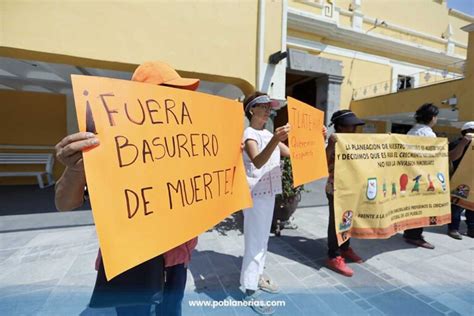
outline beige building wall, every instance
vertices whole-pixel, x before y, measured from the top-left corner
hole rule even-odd
[[[268,56],[278,51],[282,51],[282,14],[283,0],[266,0],[265,9],[266,7],[265,18],[265,53],[264,57],[267,57],[264,61],[268,61]]]
[[[355,58],[351,58],[325,53],[321,53],[319,56],[330,59],[337,60],[342,62],[342,74],[344,78],[341,88],[340,107],[341,109],[345,109],[349,108],[351,102],[353,90],[356,87],[363,87],[375,83],[384,81],[391,76],[391,66],[366,61]]]
[[[464,107],[459,107],[459,114],[460,120],[469,121],[474,121],[474,61],[474,23],[470,24],[470,25],[463,28],[465,31],[469,33],[468,48],[468,55],[465,68],[465,78],[463,81],[464,85],[462,90],[459,92],[460,98],[467,101]]]
[[[284,80],[284,65],[275,70],[268,65],[268,56],[284,48],[284,25],[283,0],[264,0],[264,22],[263,56],[259,56],[259,1],[221,1],[217,0],[195,1],[163,1],[150,2],[132,1],[92,2],[68,0],[50,0],[39,5],[34,0],[1,0],[0,55],[6,56],[75,64],[75,65],[131,71],[138,64],[146,60],[166,60],[185,75],[235,84],[247,94],[259,87],[259,77],[273,70],[272,79]],[[463,19],[448,13],[445,1],[422,0],[416,1],[406,0],[394,1],[362,0],[361,12],[367,17],[376,18],[437,37],[446,30],[448,23],[452,24],[456,40],[466,39],[463,31],[458,32]],[[342,62],[344,80],[342,87],[340,107],[348,108],[354,89],[391,79],[393,70],[389,65],[323,52],[309,52]],[[353,46],[312,33],[307,33],[289,28],[287,32],[289,36],[353,50],[404,62],[429,66],[421,60],[402,58],[394,54],[381,53],[377,48],[360,50],[355,42]],[[343,10],[349,10],[352,0],[317,1],[287,0],[288,7],[319,15],[323,14],[321,8],[314,4],[333,3]],[[370,32],[381,32],[390,37],[443,50],[443,44],[378,26]],[[339,14],[340,25],[350,27],[352,18]],[[463,54],[463,49],[456,47],[455,53]],[[365,23],[365,28],[371,27],[369,23]]]
[[[46,149],[15,149],[14,151],[20,153],[26,152],[27,153],[54,153],[54,145],[58,143],[66,134],[66,99],[65,95],[47,93],[25,92],[6,90],[0,90],[0,125],[1,129],[0,138],[0,145],[28,146],[39,146]],[[0,165],[0,172],[29,171],[44,171],[45,165]],[[0,177],[0,185],[23,184],[33,184],[37,183],[36,176],[30,177]],[[64,168],[57,160],[54,164],[53,174],[55,179],[58,179]],[[0,148],[0,152],[12,152],[9,150]]]
[[[449,15],[449,19],[448,20],[452,27],[453,31],[453,36],[452,36],[454,40],[464,43],[467,43],[468,39],[468,33],[460,29],[467,25],[474,22],[473,19],[469,19],[461,18],[457,16],[455,16],[450,13]]]
[[[372,20],[377,19],[378,23],[384,21],[390,28],[379,24],[376,28],[373,21],[364,21],[362,28],[365,33],[410,43],[445,52],[447,51],[446,31],[451,24],[452,35],[450,39],[455,42],[454,54],[460,57],[467,55],[467,33],[460,28],[472,22],[473,18],[462,14],[457,14],[448,10],[446,1],[439,0],[420,0],[416,1],[408,0],[391,1],[377,0],[362,0],[360,10],[364,17]],[[309,53],[342,62],[344,79],[341,88],[340,108],[347,108],[352,100],[353,89],[363,89],[372,85],[386,81],[391,85],[391,92],[398,74],[415,76],[418,85],[424,85],[435,84],[445,79],[437,68],[429,71],[429,67],[439,68],[440,65],[433,64],[415,54],[411,57],[397,55],[397,53],[384,51],[374,45],[369,48],[360,46],[356,41],[350,44],[339,41],[337,36],[323,36],[316,31],[308,32],[289,28],[288,33],[291,37],[325,45],[349,50],[353,52],[353,57],[344,56],[325,52],[323,47],[320,51],[307,49]],[[403,112],[404,108],[411,111],[412,103],[419,105],[421,101],[433,98],[440,101],[452,96],[453,91],[459,91],[457,95],[462,94],[464,85],[459,82],[454,82],[441,85],[443,91],[432,93],[434,88],[424,89],[417,93],[401,93],[396,96],[382,98],[373,98],[365,102],[372,107],[377,107],[377,112],[392,113]],[[310,13],[317,17],[324,15],[320,6],[334,3],[339,14],[335,20],[340,29],[352,29],[352,17],[346,16],[354,11],[354,0],[318,0],[314,1],[304,0],[289,0],[289,6],[294,9]],[[370,55],[375,58],[359,58],[357,52],[362,52]],[[358,102],[352,102],[356,109],[360,109]],[[467,103],[466,97],[462,99],[462,104]],[[447,78],[460,76],[449,74]],[[380,64],[376,59],[385,59]],[[426,72],[430,72],[430,77],[425,77]],[[452,71],[460,71],[453,68],[448,68]],[[293,46],[295,48],[302,49],[301,47]]]
[[[400,113],[413,112],[422,104],[428,102],[432,102],[437,105],[441,105],[443,100],[445,100],[454,94],[458,95],[464,89],[463,80],[457,80],[449,82],[436,84],[415,89],[406,90],[402,92],[365,99],[354,101],[351,102],[351,110],[361,117],[369,117],[381,115],[387,115]],[[459,107],[467,107],[471,104],[470,101],[464,98],[460,98],[459,103]],[[447,106],[442,106],[442,108],[450,108]]]
[[[451,23],[453,35],[451,39],[455,41],[457,45],[467,43],[467,37],[461,29],[465,25],[473,22],[472,17],[457,14],[448,10],[446,1],[430,0],[399,0],[395,1],[375,0],[362,0],[359,11],[364,15],[364,21],[362,27],[364,32],[369,32],[375,35],[380,35],[440,50],[445,51],[447,44],[442,42],[444,38],[443,34]],[[319,16],[323,15],[321,6],[333,3],[338,16],[337,22],[340,27],[352,28],[352,19],[351,15],[354,11],[354,5],[352,0],[289,0],[290,8],[301,10]],[[455,55],[465,56],[467,48],[455,46]],[[378,27],[373,26],[376,19],[379,23]],[[380,25],[383,20],[388,26]],[[405,30],[398,30],[399,26]]]
[[[311,1],[292,0],[288,0],[288,6],[294,8],[301,10],[318,15],[321,15],[322,11],[322,9],[318,7],[314,6],[306,5],[308,4],[306,3]],[[319,1],[315,1],[313,2],[317,2]]]
[[[362,0],[361,8],[363,13],[369,16],[376,18],[380,20],[384,20],[388,23],[393,23],[414,30],[435,36],[439,38],[444,31],[449,22],[447,6],[445,1],[427,0],[399,0],[395,1],[375,0]]]
[[[2,24],[0,31],[0,55],[21,58],[28,57],[32,59],[119,70],[132,70],[138,64],[147,60],[165,60],[187,75],[193,75],[203,79],[233,83],[239,86],[243,91],[250,92],[256,84],[258,1],[224,1],[216,0],[194,1],[43,1],[39,6],[37,1],[19,0],[3,0],[1,4]],[[281,1],[266,0],[266,6],[269,16],[266,20],[268,29],[273,30],[265,34],[265,52],[272,52],[281,40]]]
[[[458,121],[474,121],[474,25],[474,23],[464,28],[466,32],[469,32],[469,43],[468,58],[466,62],[464,78],[404,91],[399,93],[359,100],[351,102],[351,109],[361,117],[368,117],[380,115],[385,115],[409,112],[413,112],[422,104],[430,101],[443,108],[451,108],[442,102],[454,95],[457,97]]]

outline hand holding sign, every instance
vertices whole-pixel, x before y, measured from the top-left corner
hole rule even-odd
[[[283,142],[287,140],[291,129],[290,124],[287,123],[286,125],[279,127],[275,129],[274,136],[278,141]]]
[[[93,133],[85,132],[80,132],[67,136],[63,139],[55,146],[56,154],[56,159],[61,163],[70,169],[83,172],[84,168],[82,156],[82,151],[88,148],[100,145],[99,144],[99,141]]]

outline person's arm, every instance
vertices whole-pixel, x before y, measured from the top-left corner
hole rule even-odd
[[[245,150],[248,156],[256,168],[259,169],[269,160],[273,152],[278,145],[281,141],[285,141],[288,137],[289,130],[290,128],[288,123],[287,125],[280,127],[276,129],[274,135],[271,140],[263,150],[259,154],[258,150],[258,146],[256,141],[252,139],[245,140]]]
[[[336,141],[337,143],[337,138],[336,134],[332,134],[329,138],[328,143],[326,149],[326,155],[328,166],[331,162],[332,157],[334,157],[335,147]]]
[[[290,157],[290,151],[289,147],[285,144],[281,142],[278,145],[278,146],[280,150],[280,155],[283,157]]]
[[[327,137],[327,130],[326,126],[323,125],[322,130],[322,134],[325,141]]]
[[[462,138],[457,146],[453,149],[449,151],[449,161],[455,161],[461,158],[462,155],[466,146],[468,146],[472,139],[473,138],[469,135],[467,135]]]
[[[56,145],[56,157],[59,162],[66,166],[66,168],[55,186],[55,202],[56,208],[60,211],[68,211],[81,206],[84,200],[84,188],[86,183],[84,167],[82,157],[82,151],[87,148],[96,146],[100,143],[93,133],[80,132],[67,136]]]
[[[86,184],[84,171],[77,171],[69,169],[68,170],[67,166],[61,177],[57,182],[55,186],[55,202],[56,208],[60,211],[69,211],[75,209],[83,205],[84,199],[84,189]]]

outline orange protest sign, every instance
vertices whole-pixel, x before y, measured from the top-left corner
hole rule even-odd
[[[88,188],[107,278],[110,279],[127,270],[191,239],[219,222],[233,212],[252,205],[240,147],[243,131],[243,109],[240,103],[219,97],[191,91],[129,81],[87,76],[71,76],[80,131],[91,131],[96,133],[100,141],[100,146],[84,153],[84,161]]]
[[[291,127],[289,135],[289,145],[291,156],[293,175],[293,185],[297,186],[328,176],[327,161],[326,159],[324,138],[322,133],[324,118],[324,112],[288,96],[288,116]]]

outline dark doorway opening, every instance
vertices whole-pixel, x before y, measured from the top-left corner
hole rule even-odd
[[[290,72],[286,72],[286,95],[294,98],[300,101],[310,105],[316,107],[316,100],[317,96],[316,81],[317,77],[301,74]],[[277,110],[277,115],[274,120],[275,127],[284,126],[288,121],[287,107],[284,107],[278,111]]]

